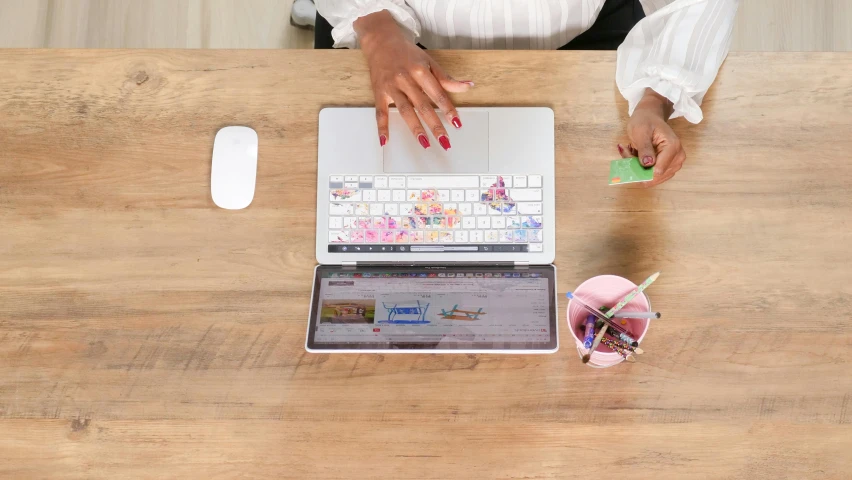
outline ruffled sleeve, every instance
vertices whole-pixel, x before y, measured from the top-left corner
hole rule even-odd
[[[412,9],[406,5],[405,0],[315,0],[317,11],[333,26],[332,35],[335,41],[334,48],[355,48],[357,44],[357,37],[353,25],[358,18],[383,10],[387,10],[413,41],[420,36],[420,25]]]
[[[704,96],[712,84],[729,50],[734,22],[739,0],[641,0],[647,16],[632,29],[618,50],[616,79],[619,90],[629,104],[629,111],[631,115],[649,87],[672,102],[674,109],[671,118],[684,117],[692,123],[699,123],[704,117],[700,106]]]

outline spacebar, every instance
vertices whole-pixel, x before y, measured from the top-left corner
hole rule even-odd
[[[407,188],[479,188],[479,176],[407,176]]]
[[[441,252],[464,251],[478,251],[478,246],[419,246],[413,245],[409,248],[411,252]]]

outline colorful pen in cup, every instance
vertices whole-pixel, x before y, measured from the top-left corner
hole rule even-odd
[[[585,325],[585,329],[584,346],[587,350],[591,348],[595,337],[595,327],[596,319],[594,315],[589,315],[586,320]]]

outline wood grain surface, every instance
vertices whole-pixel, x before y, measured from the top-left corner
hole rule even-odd
[[[556,111],[559,292],[597,274],[612,273],[640,281],[656,269],[663,273],[648,293],[665,316],[649,330],[640,362],[600,371],[582,365],[564,328],[559,353],[545,356],[449,355],[313,355],[303,349],[314,256],[317,118],[321,106],[372,104],[367,72],[358,52],[262,51],[0,51],[0,248],[0,478],[49,478],[538,479],[593,478],[672,479],[848,479],[852,468],[852,317],[852,193],[852,54],[734,54],[704,102],[705,122],[696,126],[674,121],[690,159],[675,179],[655,190],[607,187],[608,164],[623,138],[626,106],[614,86],[614,52],[430,52],[454,75],[475,80],[476,89],[455,99],[459,105],[548,105]],[[253,126],[262,139],[255,202],[243,212],[215,208],[209,192],[211,146],[217,129],[234,123]]]

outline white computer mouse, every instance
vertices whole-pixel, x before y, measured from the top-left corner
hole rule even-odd
[[[211,176],[211,192],[214,203],[221,208],[234,210],[246,208],[252,201],[255,189],[256,181],[258,146],[258,135],[252,128],[241,126],[229,126],[218,131],[215,138],[213,152]]]

